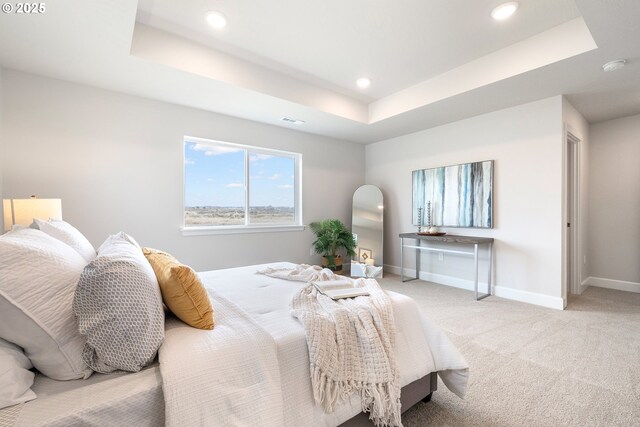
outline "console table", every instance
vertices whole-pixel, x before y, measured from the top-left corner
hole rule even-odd
[[[492,257],[492,252],[493,238],[453,235],[433,236],[414,233],[399,233],[401,245],[400,261],[401,277],[401,281],[405,282],[418,279],[420,270],[420,251],[428,251],[457,254],[474,257],[475,265],[474,287],[476,300],[480,300],[491,295]],[[478,253],[480,245],[487,245],[488,255],[488,294],[478,295],[478,277],[479,267]],[[416,253],[416,277],[405,280],[404,276],[404,265],[403,261],[405,248],[415,249]],[[454,247],[453,249],[437,248],[426,246],[422,246],[422,241],[450,244]],[[411,239],[415,240],[415,244],[405,244],[405,239]],[[458,248],[460,246],[472,246],[472,250],[466,250]]]

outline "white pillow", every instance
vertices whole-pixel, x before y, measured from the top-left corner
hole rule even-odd
[[[33,372],[29,370],[32,366],[32,364],[19,347],[0,338],[0,409],[35,399],[36,395],[31,389],[35,376]]]
[[[79,333],[77,321],[72,311],[72,304],[75,288],[87,261],[69,246],[39,230],[26,228],[12,231],[0,236],[0,337],[23,348],[26,355],[40,372],[54,379],[63,380],[87,378],[92,372],[85,364],[82,358],[82,351],[85,341]]]
[[[88,262],[90,262],[97,257],[95,249],[82,233],[70,224],[64,221],[51,219],[48,221],[44,221],[40,219],[34,219],[37,228],[47,234],[67,244],[75,250]]]
[[[115,234],[108,236],[107,238],[98,249],[99,255],[106,255],[117,254],[123,251],[127,251],[131,244],[136,248],[141,250],[141,247],[133,237],[121,231]]]

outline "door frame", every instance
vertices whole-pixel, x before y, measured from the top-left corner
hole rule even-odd
[[[581,244],[582,214],[580,207],[581,201],[581,155],[583,138],[566,123],[564,127],[562,156],[563,160],[562,165],[563,176],[562,197],[562,293],[564,308],[566,308],[569,294],[579,294],[581,289],[581,265],[580,261],[583,257]],[[570,146],[573,154],[573,173],[570,178],[569,174],[568,162]],[[567,223],[571,224],[572,231],[571,236],[571,242],[567,241]],[[567,276],[568,268],[571,268],[572,283],[567,283]],[[574,217],[570,219],[567,207],[570,203]],[[569,242],[573,249],[571,253],[571,264],[569,262]],[[572,196],[570,201],[569,186],[573,181]]]

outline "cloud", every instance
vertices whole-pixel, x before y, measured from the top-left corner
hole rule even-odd
[[[214,179],[212,178],[207,178],[207,182],[214,182]]]
[[[239,183],[231,183],[224,186],[227,188],[243,188],[244,186],[243,184]]]
[[[187,165],[194,165],[195,163],[196,162],[192,159],[186,158],[184,160],[184,164]]]
[[[195,151],[203,152],[205,156],[215,156],[224,154],[231,153],[241,152],[243,150],[238,148],[225,146],[216,146],[205,144],[199,143],[195,143],[192,148]]]
[[[278,188],[285,189],[289,189],[294,188],[294,186],[290,184],[286,184],[282,185],[279,185]]]
[[[262,154],[261,154],[252,153],[250,156],[250,162],[255,162],[269,159],[275,156],[270,155]]]
[[[279,178],[280,178],[281,175],[277,173],[274,174],[268,177],[269,180],[275,180]]]

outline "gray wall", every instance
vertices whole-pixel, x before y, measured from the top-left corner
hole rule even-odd
[[[399,271],[400,255],[398,233],[417,230],[411,223],[411,171],[418,169],[494,159],[494,229],[444,229],[450,233],[492,237],[496,239],[494,264],[496,292],[506,297],[562,309],[562,149],[563,145],[562,98],[559,96],[487,114],[366,146],[366,165],[367,183],[378,185],[385,196],[385,263],[390,271]],[[473,265],[471,259],[445,253],[443,262],[433,255],[423,255],[423,269],[436,281],[466,287],[473,276]],[[404,267],[412,267],[414,260],[408,259]],[[481,271],[483,281],[486,273],[484,267]]]
[[[635,290],[640,292],[640,115],[627,117],[594,124],[590,127],[591,151],[589,173],[590,196],[589,201],[589,246],[588,257],[589,273],[592,278],[631,282],[636,285]]]
[[[141,244],[166,250],[198,270],[203,270],[286,260],[296,262],[318,262],[320,257],[310,257],[309,251],[313,236],[309,230],[295,232],[194,236],[181,236],[183,185],[183,136],[187,135],[303,153],[303,218],[305,225],[314,220],[337,217],[350,226],[352,193],[364,182],[364,146],[221,115],[8,70],[4,70],[2,78],[4,115],[2,121],[6,143],[1,163],[4,197],[27,197],[33,193],[41,197],[60,197],[63,204],[63,217],[78,228],[97,246],[110,234],[122,230],[132,234]]]
[[[562,268],[562,169],[563,121],[587,141],[582,152],[582,215],[581,249],[588,259],[582,275],[601,280],[640,284],[640,115],[587,126],[583,118],[560,96],[488,114],[365,146],[230,117],[8,70],[0,68],[0,194],[4,197],[62,197],[64,217],[84,232],[96,247],[109,233],[126,230],[144,245],[165,249],[200,270],[284,260],[318,263],[320,257],[308,255],[313,236],[309,230],[297,232],[196,236],[182,237],[182,137],[190,135],[303,153],[303,222],[336,216],[350,226],[352,192],[365,181],[365,162],[367,183],[378,185],[385,195],[385,263],[392,272],[399,266],[398,232],[411,231],[411,170],[488,159],[495,159],[494,230],[452,229],[448,232],[496,237],[494,281],[504,296],[555,307],[561,294]],[[434,273],[433,280],[465,287],[473,275],[470,260],[447,255],[442,263],[433,256],[423,256],[424,270]]]

